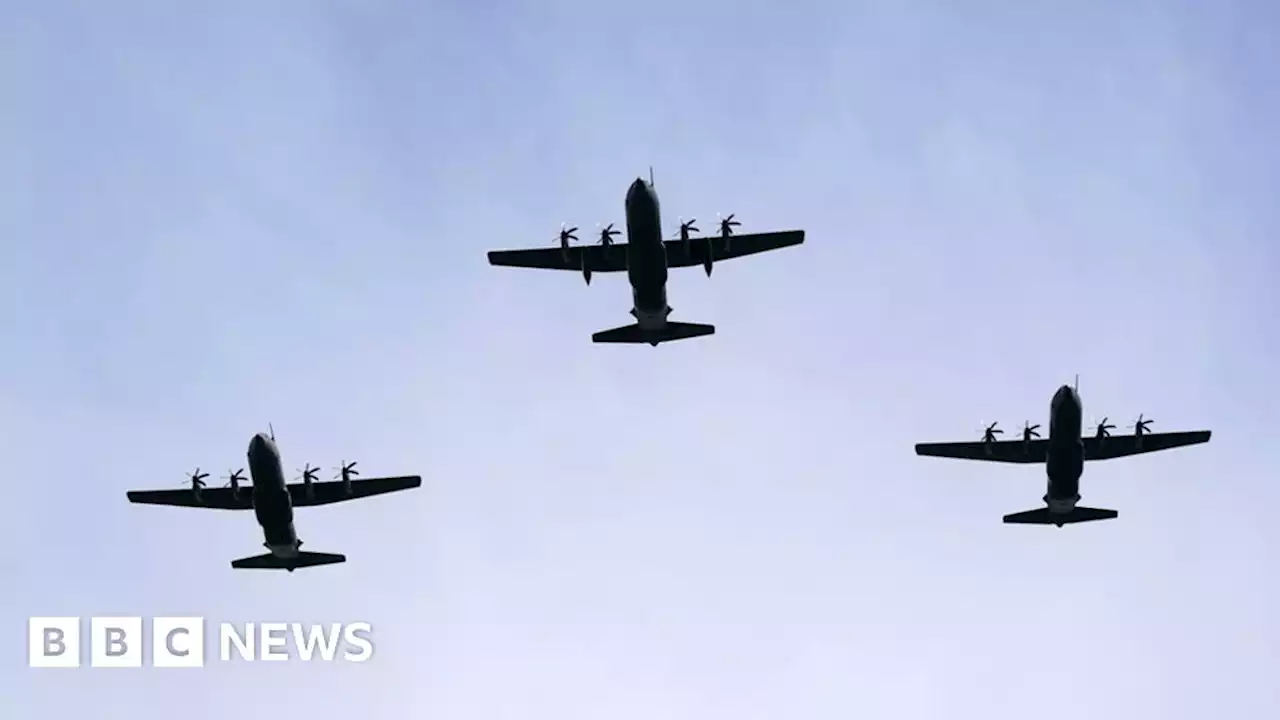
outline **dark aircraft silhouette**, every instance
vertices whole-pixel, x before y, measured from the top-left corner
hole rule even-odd
[[[207,489],[203,480],[209,476],[198,469],[190,476],[190,489],[128,491],[127,496],[132,503],[232,510],[253,510],[262,529],[268,553],[232,561],[231,566],[237,569],[284,569],[291,572],[298,568],[346,562],[345,555],[302,551],[293,523],[293,508],[328,504],[420,487],[421,476],[407,476],[353,480],[355,463],[342,463],[335,481],[323,482],[314,480],[317,469],[307,465],[302,471],[301,482],[290,484],[286,482],[274,436],[259,432],[250,442],[247,454],[253,489],[242,491],[238,483],[243,479],[244,468],[227,476],[228,486]]]
[[[589,286],[593,272],[627,272],[633,291],[633,314],[637,323],[595,333],[592,339],[597,343],[659,344],[665,342],[714,334],[714,325],[677,322],[666,319],[673,309],[668,304],[666,289],[668,269],[701,265],[709,278],[715,262],[802,244],[805,234],[803,230],[734,235],[734,228],[740,225],[732,215],[720,220],[718,236],[691,239],[690,232],[699,232],[694,220],[682,222],[676,240],[663,240],[658,200],[650,174],[650,182],[638,177],[631,185],[626,196],[625,205],[628,243],[614,243],[612,237],[620,233],[611,224],[601,231],[599,245],[571,246],[578,228],[561,227],[559,247],[494,251],[488,253],[489,262],[495,266],[580,271]]]
[[[1139,416],[1133,435],[1111,436],[1109,430],[1116,428],[1104,418],[1092,436],[1082,438],[1082,403],[1075,387],[1063,385],[1052,398],[1048,439],[1040,439],[1037,425],[1025,424],[1021,439],[998,441],[994,436],[1001,433],[994,423],[986,428],[982,442],[928,443],[915,445],[916,455],[1012,463],[1045,463],[1048,480],[1047,492],[1043,499],[1048,507],[1006,515],[1003,519],[1005,523],[1020,524],[1062,525],[1118,517],[1118,511],[1078,506],[1080,481],[1085,461],[1110,459],[1204,443],[1210,441],[1211,431],[1152,433],[1147,430],[1152,421]]]

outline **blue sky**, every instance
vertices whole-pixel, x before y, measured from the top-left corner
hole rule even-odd
[[[1275,450],[1277,150],[1277,12],[1262,2],[1004,3],[406,3],[366,2],[7,4],[0,8],[0,332],[0,448],[7,464],[5,671],[0,688],[22,717],[202,718],[298,716],[443,719],[975,717],[987,719],[1267,717],[1280,709]],[[717,324],[717,336],[657,348],[592,346],[590,334],[628,321],[625,279],[488,268],[485,250],[551,244],[558,225],[621,222],[626,185],[653,164],[669,232],[680,217],[736,212],[747,231],[804,227],[805,247],[671,276],[672,319]],[[365,665],[221,666],[198,671],[30,671],[22,667],[26,615],[203,615],[216,620],[371,621],[379,653]],[[228,561],[261,551],[252,516],[129,506],[126,489],[177,486],[196,464],[218,474],[242,465],[249,436],[273,422],[287,468],[357,458],[366,474],[422,473],[421,491],[298,513],[297,530],[309,549],[347,553],[348,564],[292,574],[233,572]],[[1213,428],[1210,445],[1087,467],[1083,502],[1121,510],[1117,521],[1057,529],[1002,526],[1000,515],[1040,505],[1042,471],[915,458],[913,442],[976,439],[983,423],[1045,421],[1052,390],[1079,373],[1087,421],[1153,416],[1156,430]]]

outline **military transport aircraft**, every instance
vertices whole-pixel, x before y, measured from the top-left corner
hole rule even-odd
[[[203,480],[209,476],[198,469],[190,475],[190,489],[128,491],[127,497],[132,503],[232,510],[254,510],[263,532],[268,553],[232,561],[231,566],[238,569],[283,569],[293,572],[296,568],[341,563],[346,561],[345,555],[302,551],[293,523],[293,508],[329,504],[420,487],[421,476],[406,476],[353,480],[355,462],[342,464],[334,481],[316,481],[315,474],[319,468],[303,467],[300,483],[287,484],[273,434],[259,433],[251,439],[247,454],[253,489],[242,491],[238,483],[243,480],[244,468],[227,476],[228,486],[207,489]]]
[[[1110,459],[1204,443],[1210,441],[1211,431],[1152,433],[1147,430],[1152,421],[1139,416],[1132,435],[1112,436],[1109,431],[1114,428],[1104,417],[1092,436],[1082,437],[1082,404],[1076,388],[1065,385],[1060,387],[1052,399],[1048,439],[1040,439],[1037,425],[1025,425],[1021,439],[997,440],[995,436],[1002,433],[994,423],[986,429],[981,442],[927,443],[915,445],[917,455],[1011,463],[1045,463],[1048,477],[1047,492],[1043,499],[1048,507],[1005,515],[1004,523],[1052,525],[1060,527],[1067,524],[1116,518],[1118,511],[1078,506],[1079,482],[1085,461]]]
[[[631,184],[625,199],[627,243],[615,243],[612,238],[620,233],[611,224],[601,230],[599,245],[571,246],[578,228],[561,227],[558,247],[495,251],[488,253],[489,263],[495,266],[580,271],[588,285],[594,272],[628,272],[634,304],[631,312],[637,323],[595,333],[592,339],[597,343],[659,344],[665,342],[714,334],[714,325],[677,322],[666,319],[672,310],[667,301],[666,286],[669,269],[701,265],[709,278],[716,262],[802,244],[805,234],[803,230],[734,235],[734,228],[741,224],[731,215],[719,221],[719,235],[691,239],[690,232],[699,232],[694,220],[682,222],[675,240],[663,240],[658,199],[653,185],[651,169],[649,182],[639,177]]]

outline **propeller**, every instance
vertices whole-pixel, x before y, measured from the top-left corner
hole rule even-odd
[[[567,247],[570,241],[577,241],[578,239],[575,233],[578,231],[579,227],[567,227],[567,223],[563,223],[560,232],[559,230],[558,238],[559,242],[562,247]]]
[[[193,473],[188,473],[187,476],[191,487],[197,490],[206,487],[204,479],[209,477],[208,473],[201,473],[199,468],[197,467]]]
[[[679,228],[676,234],[682,242],[685,255],[690,257],[692,254],[690,232],[701,232],[695,225],[696,219],[692,218],[685,222],[681,217]],[[704,260],[704,266],[708,261]],[[708,275],[710,274],[708,269]]]
[[[1104,417],[1101,422],[1096,425],[1096,437],[1099,439],[1105,438],[1110,436],[1109,430],[1115,429],[1115,425],[1108,424],[1108,418]]]
[[[246,469],[242,468],[233,472],[229,471],[229,475],[219,478],[227,481],[224,485],[224,487],[234,485],[245,480],[246,479],[242,476]]]
[[[1149,426],[1152,424],[1153,420],[1149,419],[1144,419],[1144,414],[1140,414],[1135,424],[1126,427],[1134,429],[1135,435],[1140,436],[1149,431]]]
[[[701,232],[695,225],[697,219],[691,219],[688,221],[681,220],[679,229],[676,234],[681,240],[687,243],[689,241],[691,232]]]
[[[1024,424],[1024,428],[1022,432],[1024,441],[1029,441],[1033,438],[1039,438],[1040,434],[1036,431],[1040,428],[1040,424],[1032,425],[1028,421]]]
[[[723,238],[729,238],[733,233],[733,228],[741,226],[741,223],[735,220],[735,214],[731,214],[726,217],[719,217],[719,232]]]
[[[1003,434],[1003,430],[997,428],[998,422],[994,422],[986,428],[983,435],[983,443],[991,443],[996,442],[995,436],[999,434]]]
[[[719,230],[720,236],[723,240],[726,253],[730,247],[730,238],[733,233],[733,228],[741,225],[741,223],[735,220],[735,214],[729,214],[726,218],[718,215],[719,221]],[[710,276],[710,259],[706,264],[706,271],[709,278]]]
[[[349,497],[352,493],[352,477],[359,474],[354,468],[358,463],[354,461],[347,464],[344,460],[338,467],[334,468],[337,472],[334,479],[340,479],[343,484],[344,491]]]
[[[294,480],[300,480],[308,484],[316,481],[316,474],[320,468],[312,468],[309,463],[305,464],[303,469],[296,469],[297,472],[302,473]]]
[[[611,223],[600,230],[600,241],[601,245],[607,247],[613,244],[613,237],[620,234],[620,231],[614,229],[614,223]]]

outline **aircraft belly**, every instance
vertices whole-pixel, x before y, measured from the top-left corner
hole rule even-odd
[[[1079,485],[1078,478],[1062,477],[1050,477],[1045,498],[1051,505],[1056,502],[1069,510],[1068,503],[1073,507],[1075,502],[1079,501]]]
[[[291,522],[280,524],[264,524],[263,528],[265,544],[269,547],[296,547],[297,543],[297,538],[295,529],[293,524]]]
[[[1046,454],[1046,470],[1048,477],[1047,495],[1063,502],[1069,501],[1074,505],[1079,495],[1079,481],[1083,471],[1084,460],[1082,443],[1068,442],[1051,444]]]
[[[293,520],[292,500],[287,491],[282,489],[255,489],[253,496],[254,513],[261,527],[277,526],[291,524]]]
[[[299,554],[297,544],[279,545],[267,544],[267,548],[274,556],[282,558],[296,558]]]
[[[666,294],[665,283],[659,282],[657,283],[649,283],[637,284],[633,286],[633,301],[637,316],[643,315],[661,316],[664,322],[666,315],[669,311]]]
[[[1073,511],[1080,499],[1080,495],[1076,495],[1069,497],[1057,497],[1047,494],[1044,499],[1051,514],[1067,514]]]
[[[657,258],[646,251],[633,250],[629,272],[629,277],[632,287],[635,306],[642,311],[653,312],[664,310],[667,304],[666,297],[667,270],[664,257],[659,254],[663,251],[659,246]]]
[[[666,325],[666,319],[670,309],[667,309],[657,312],[642,311],[637,308],[633,310],[633,314],[637,321],[638,326],[645,330],[655,330],[660,329]]]

